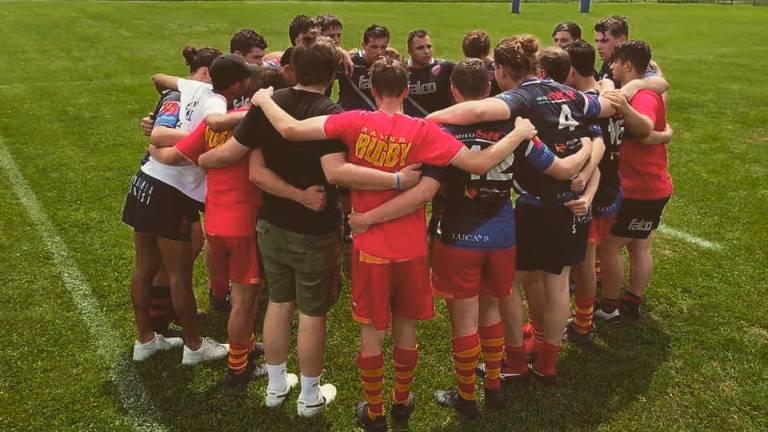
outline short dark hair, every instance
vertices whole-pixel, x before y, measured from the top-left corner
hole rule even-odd
[[[463,96],[467,98],[477,98],[486,96],[490,86],[487,69],[484,61],[477,58],[464,58],[455,65],[450,77],[451,82],[458,92]]]
[[[564,83],[570,73],[571,63],[568,53],[561,48],[557,47],[547,47],[537,53],[537,58],[540,68],[544,70],[549,78],[559,83]]]
[[[284,67],[285,66],[291,64],[292,56],[295,50],[295,46],[291,46],[284,51],[279,60],[280,66]]]
[[[580,39],[582,36],[582,31],[580,26],[576,23],[570,21],[566,21],[558,24],[554,27],[552,34],[552,38],[559,32],[564,31],[570,34],[573,39]]]
[[[614,37],[622,36],[628,37],[629,29],[627,18],[623,16],[614,15],[605,17],[600,20],[595,24],[594,29],[595,32],[605,33],[609,33]]]
[[[306,33],[310,31],[313,27],[317,27],[317,23],[310,17],[302,14],[294,17],[289,26],[289,36],[291,45],[295,45],[295,40],[298,35],[302,33]]]
[[[386,27],[375,24],[373,24],[366,28],[363,34],[363,43],[367,44],[371,39],[386,38],[388,41],[390,38],[390,32]]]
[[[643,74],[649,66],[652,56],[651,48],[646,42],[639,40],[629,40],[618,44],[614,49],[613,54],[613,60],[629,61],[639,74]]]
[[[385,58],[375,61],[371,68],[371,82],[372,86],[381,97],[398,97],[404,92],[408,85],[408,69],[401,61]]]
[[[462,42],[462,49],[465,57],[485,59],[490,53],[491,43],[491,39],[487,32],[480,30],[473,30],[466,34]]]
[[[252,29],[242,29],[235,33],[230,41],[230,53],[235,53],[237,50],[243,54],[247,54],[255,47],[263,50],[267,48],[268,44],[264,37]]]
[[[287,85],[280,71],[276,67],[266,66],[257,66],[253,68],[253,73],[247,95],[250,98],[258,89],[272,87],[276,90],[287,87]]]
[[[296,47],[291,58],[291,64],[295,71],[296,81],[300,84],[309,86],[310,85],[328,84],[333,81],[340,59],[340,57],[335,45],[329,38],[323,37],[314,38],[307,36]]]
[[[320,26],[321,32],[323,32],[331,28],[336,27],[343,28],[342,22],[340,20],[336,15],[330,13],[326,13],[318,16],[315,20],[316,24]]]
[[[428,36],[429,36],[429,32],[427,30],[423,29],[418,29],[410,32],[409,32],[407,39],[407,46],[410,50],[411,45],[413,41],[416,37],[422,38]]]
[[[533,35],[521,35],[503,39],[494,49],[494,61],[496,65],[507,69],[513,79],[521,79],[528,75],[536,74],[538,63],[536,54],[539,48],[538,40]]]
[[[571,62],[571,66],[580,76],[585,77],[594,76],[594,67],[596,59],[596,52],[593,46],[584,40],[582,39],[578,39],[565,46],[564,50],[568,53]]]
[[[222,52],[216,48],[208,47],[197,49],[191,46],[185,46],[182,53],[186,63],[189,67],[191,73],[195,72],[202,67],[210,67],[215,59],[222,55]]]
[[[224,92],[232,86],[241,82],[251,77],[252,71],[241,56],[234,54],[220,55],[214,60],[209,69],[213,90],[219,93]]]

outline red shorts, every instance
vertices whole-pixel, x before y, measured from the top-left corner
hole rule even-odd
[[[352,317],[360,324],[372,324],[377,330],[388,330],[392,316],[417,320],[426,320],[434,317],[434,311],[429,281],[427,256],[401,261],[396,261],[372,256],[353,248],[351,256]]]
[[[218,280],[225,279],[234,283],[245,285],[261,284],[262,277],[258,251],[257,240],[255,236],[223,236],[207,235],[208,249],[208,257],[209,273]]]
[[[616,214],[615,213],[611,215],[600,217],[594,217],[591,221],[588,240],[589,244],[598,244],[603,241],[609,236],[611,228],[614,223]]]
[[[433,242],[431,279],[433,291],[436,296],[449,299],[464,299],[478,296],[481,292],[485,295],[496,298],[506,297],[510,293],[514,283],[516,254],[516,246],[504,249],[470,249],[446,245],[436,238]]]

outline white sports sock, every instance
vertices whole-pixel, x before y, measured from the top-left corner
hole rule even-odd
[[[281,392],[285,390],[288,386],[286,378],[286,362],[280,364],[274,365],[266,364],[269,380],[268,389]]]
[[[306,402],[316,401],[319,396],[319,388],[320,376],[314,377],[307,377],[301,374],[301,392],[299,398],[300,399]]]

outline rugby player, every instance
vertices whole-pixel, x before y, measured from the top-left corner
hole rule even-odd
[[[441,225],[441,236],[433,241],[431,282],[434,294],[446,299],[451,320],[452,352],[458,388],[435,391],[437,403],[454,408],[464,415],[474,417],[478,411],[474,393],[475,382],[474,375],[479,353],[482,352],[485,364],[484,388],[486,407],[503,408],[505,400],[500,378],[502,359],[505,350],[504,331],[499,310],[499,300],[509,296],[514,282],[515,269],[510,263],[516,259],[514,212],[510,200],[514,169],[525,163],[550,176],[568,178],[576,173],[590,155],[588,145],[571,157],[559,159],[541,142],[531,141],[520,146],[501,163],[482,175],[472,175],[452,167],[447,169],[445,183],[448,196],[446,212]],[[451,89],[456,102],[486,98],[490,89],[484,62],[479,59],[465,58],[458,63],[451,74]],[[465,126],[444,125],[445,129],[472,151],[490,147],[515,127],[511,120]],[[526,371],[528,366],[524,362],[515,369]],[[374,209],[363,214],[368,217],[378,209]]]
[[[393,359],[396,383],[392,396],[392,417],[396,423],[407,422],[416,404],[411,390],[418,354],[415,330],[417,321],[432,318],[433,308],[428,280],[426,233],[424,206],[440,185],[434,180],[426,177],[408,205],[391,208],[397,215],[385,214],[389,222],[367,221],[371,228],[355,236],[352,259],[352,313],[361,330],[361,347],[357,360],[367,400],[357,405],[357,421],[365,430],[376,431],[386,430],[387,422],[383,415],[383,338],[391,323],[394,342]],[[393,173],[410,163],[426,163],[436,165],[452,164],[473,173],[482,174],[500,162],[523,141],[533,136],[536,132],[526,120],[518,120],[518,127],[493,146],[479,152],[471,152],[458,141],[432,123],[402,115],[402,107],[407,91],[407,68],[400,62],[382,59],[373,64],[371,78],[373,95],[379,109],[376,113],[359,110],[333,115],[316,117],[301,121],[294,119],[269,98],[269,92],[258,91],[251,102],[261,108],[281,135],[291,140],[340,139],[348,147],[348,157],[351,162]],[[399,191],[367,191],[352,188],[352,201],[355,212],[366,212],[398,195]]]
[[[562,84],[566,82],[571,69],[571,62],[568,53],[559,47],[544,47],[537,54],[537,59],[539,67],[538,73],[539,79],[550,79]]]
[[[586,203],[584,197],[570,190],[570,181],[550,178],[523,165],[517,177],[516,188],[520,194],[515,210],[518,248],[516,268],[521,274],[520,282],[544,293],[545,305],[535,305],[536,312],[541,319],[544,339],[530,370],[546,384],[556,383],[556,366],[564,327],[569,314],[568,267],[580,263],[584,257],[589,216],[583,208]],[[530,116],[542,139],[558,157],[567,156],[580,150],[583,137],[597,135],[583,124],[587,119],[611,115],[613,111],[608,103],[602,103],[594,96],[586,95],[550,80],[540,80],[536,78],[538,42],[533,36],[523,35],[503,40],[494,51],[496,77],[502,88],[510,89],[496,97],[466,102],[432,114],[427,118],[443,123],[464,125],[487,121],[505,120],[521,115]],[[523,341],[518,320],[508,323],[507,338]],[[514,314],[522,314],[518,305],[503,303],[502,307],[514,308]]]
[[[233,35],[230,41],[230,53],[241,56],[247,63],[261,66],[263,63],[263,57],[268,46],[265,38],[254,30],[250,29],[241,29]]]
[[[361,50],[350,53],[351,60],[354,66],[352,73],[344,75],[339,77],[339,94],[338,103],[345,111],[361,109],[372,111],[376,110],[375,102],[370,90],[371,84],[371,67],[374,62],[383,57],[389,44],[390,35],[389,30],[385,27],[374,24],[366,28],[363,34]]]
[[[201,338],[195,300],[191,287],[192,263],[202,247],[202,237],[198,210],[205,197],[204,172],[191,165],[179,166],[164,165],[150,157],[133,179],[123,212],[123,221],[133,227],[136,256],[131,292],[137,328],[139,336],[134,346],[134,360],[144,360],[156,352],[182,345],[181,338],[164,339],[153,332],[149,321],[148,298],[152,282],[162,262],[168,273],[174,311],[183,328],[184,342],[183,364],[191,365],[204,361],[223,357],[228,349],[209,338]],[[211,96],[209,68],[221,52],[212,48],[195,49],[186,46],[183,53],[192,74],[189,79],[175,79],[174,87],[180,91],[178,126],[174,115],[176,110],[171,103],[159,118],[159,127],[153,128],[151,135],[152,144],[172,145],[208,116],[212,118],[226,110],[226,101]]]
[[[433,57],[433,45],[430,35],[425,29],[410,31],[407,40],[407,51],[409,55],[408,69],[409,75],[409,91],[404,104],[404,113],[414,117],[423,117],[430,113],[447,107],[453,104],[453,100],[450,88],[450,76],[454,66],[452,62]]]
[[[262,281],[256,238],[253,223],[257,216],[260,203],[260,191],[248,181],[248,160],[244,159],[238,163],[227,168],[207,170],[206,219],[205,227],[208,245],[207,252],[210,277],[232,283],[232,308],[228,322],[229,350],[228,372],[225,381],[230,385],[248,383],[253,377],[266,374],[264,367],[255,365],[255,354],[261,354],[260,350],[254,351],[255,339],[252,333],[255,320],[259,287]],[[152,157],[163,163],[174,165],[189,161],[197,163],[201,154],[224,143],[232,134],[231,130],[215,133],[204,121],[193,132],[173,147],[158,148],[153,146],[149,149]],[[248,92],[251,72],[242,59],[234,54],[216,59],[211,67],[213,90],[224,96],[229,104]]]
[[[320,35],[330,38],[337,47],[341,47],[341,41],[343,30],[343,24],[337,16],[330,13],[326,13],[317,17],[315,21],[320,27]]]
[[[641,90],[636,93],[629,104],[622,94],[611,94],[611,102],[624,119],[625,129],[621,145],[619,167],[623,192],[621,205],[606,241],[601,244],[601,255],[603,266],[602,293],[599,312],[608,318],[617,315],[618,297],[624,278],[624,264],[620,249],[626,246],[630,256],[630,274],[629,285],[620,302],[621,315],[631,318],[639,318],[645,289],[651,277],[653,268],[652,245],[655,230],[659,224],[663,210],[672,193],[672,182],[668,170],[666,142],[654,143],[640,140],[649,128],[658,133],[664,133],[666,126],[666,113],[664,99],[652,90]],[[612,76],[622,85],[641,78],[647,69],[651,58],[651,49],[644,41],[633,40],[620,43],[615,47],[611,67]]]
[[[298,354],[301,371],[301,392],[297,406],[298,415],[310,416],[318,413],[335,398],[336,388],[331,384],[319,385],[323,365],[326,315],[338,297],[341,278],[341,237],[339,232],[340,216],[335,187],[330,187],[323,172],[325,167],[329,178],[343,177],[347,184],[362,188],[394,188],[400,178],[403,187],[410,187],[418,181],[418,172],[412,169],[403,170],[402,176],[345,163],[344,146],[340,142],[326,141],[289,145],[272,127],[258,108],[254,108],[225,144],[203,155],[200,160],[203,166],[225,166],[244,157],[252,149],[250,178],[265,191],[264,204],[257,229],[266,274],[269,281],[269,303],[264,324],[265,347],[269,384],[267,388],[266,403],[268,407],[279,407],[300,378],[286,372],[291,317],[294,307],[299,310]],[[299,83],[296,87],[279,91],[275,95],[275,100],[298,117],[306,117],[342,111],[339,107],[322,94],[333,80],[338,58],[337,51],[330,39],[321,37],[315,42],[310,38],[295,49],[293,58]]]
[[[475,30],[467,33],[463,39],[462,44],[462,50],[465,58],[477,58],[483,60],[487,69],[488,79],[490,83],[490,91],[489,96],[494,96],[502,92],[495,77],[493,58],[490,56],[491,42],[490,36],[483,30]]]
[[[570,21],[566,21],[556,25],[552,32],[552,37],[554,45],[564,49],[569,44],[576,40],[581,39],[582,35],[582,30],[578,24]]]

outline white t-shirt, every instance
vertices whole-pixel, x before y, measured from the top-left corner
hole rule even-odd
[[[177,128],[188,132],[192,131],[209,115],[214,113],[225,114],[227,110],[226,98],[213,92],[211,85],[203,82],[179,78],[178,83],[178,89],[181,94],[179,121]],[[163,164],[151,158],[141,167],[142,171],[158,180],[170,185],[191,198],[201,203],[205,201],[206,191],[205,170],[189,162],[173,166]]]

